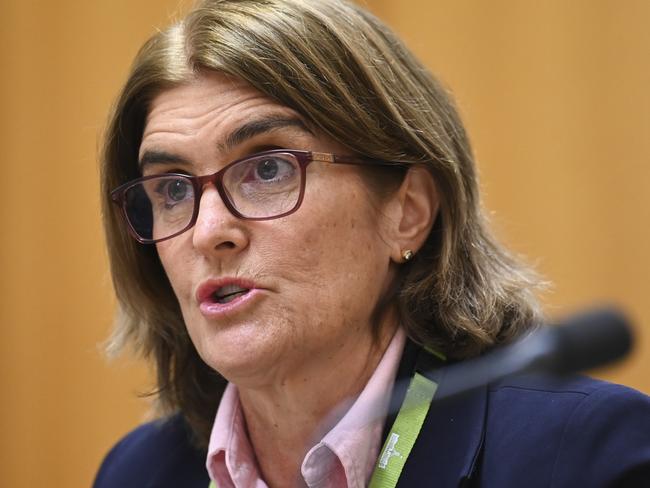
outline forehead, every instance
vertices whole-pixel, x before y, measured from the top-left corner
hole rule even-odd
[[[250,120],[254,116],[298,117],[296,112],[277,102],[242,80],[216,72],[201,75],[181,85],[162,91],[152,99],[144,128],[140,153],[153,145],[196,138],[205,138],[218,142],[226,133]]]

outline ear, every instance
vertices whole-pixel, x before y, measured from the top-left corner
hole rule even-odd
[[[439,194],[432,175],[424,166],[411,166],[408,171],[395,197],[397,206],[397,218],[394,222],[393,233],[391,245],[391,259],[398,263],[404,262],[403,251],[410,250],[415,254],[421,248],[431,231],[439,210]]]

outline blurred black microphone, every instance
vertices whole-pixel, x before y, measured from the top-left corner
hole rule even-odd
[[[576,315],[554,326],[546,326],[518,341],[495,350],[477,358],[464,361],[442,368],[443,377],[435,396],[434,401],[468,391],[511,375],[530,373],[546,373],[560,375],[573,373],[607,364],[622,358],[630,351],[633,340],[629,322],[622,312],[612,308],[601,308]]]

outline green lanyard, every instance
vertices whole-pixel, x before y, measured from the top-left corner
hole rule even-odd
[[[391,488],[395,487],[408,457],[415,443],[423,424],[438,386],[437,383],[416,372],[411,380],[404,400],[396,418],[383,446],[369,484],[369,488]]]
[[[369,484],[369,488],[394,488],[401,474],[402,470],[419,434],[438,386],[437,383],[416,372],[411,379],[404,400],[380,453]],[[211,481],[209,488],[217,488],[215,482]]]

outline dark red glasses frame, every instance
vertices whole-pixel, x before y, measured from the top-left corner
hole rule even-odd
[[[226,207],[232,215],[240,219],[260,221],[271,220],[287,216],[297,211],[303,202],[306,180],[306,168],[310,163],[315,161],[333,164],[343,164],[365,166],[388,166],[396,168],[405,168],[408,164],[400,162],[394,162],[375,159],[350,156],[340,156],[328,153],[297,150],[277,149],[253,154],[232,162],[213,174],[201,176],[193,176],[177,173],[170,173],[147,176],[133,180],[121,185],[112,191],[110,195],[111,199],[121,210],[121,214],[132,236],[139,242],[143,244],[150,244],[160,242],[177,236],[185,232],[194,226],[198,217],[200,202],[203,190],[206,184],[211,183],[216,189]],[[293,208],[280,214],[266,217],[249,217],[242,214],[234,207],[223,185],[223,175],[230,167],[254,158],[276,155],[284,154],[293,156],[299,164],[301,173],[300,192],[296,203]],[[132,187],[150,179],[160,178],[162,176],[178,176],[190,181],[194,189],[194,205],[192,217],[183,229],[169,236],[159,239],[147,239],[140,236],[131,224],[126,207],[127,203],[125,196],[126,192]]]

